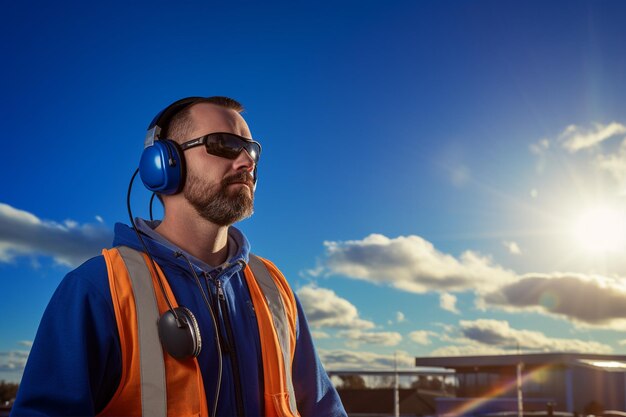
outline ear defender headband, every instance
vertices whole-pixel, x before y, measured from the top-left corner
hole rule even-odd
[[[161,132],[169,127],[169,123],[174,116],[185,108],[203,100],[203,97],[189,97],[176,101],[157,114],[150,124],[144,142],[144,148],[139,165],[139,171],[141,179],[147,189],[155,193],[170,195],[179,193],[184,185],[186,173],[185,166],[185,160],[177,143],[170,139],[161,137]]]

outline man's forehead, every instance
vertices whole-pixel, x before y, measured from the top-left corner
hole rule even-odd
[[[232,131],[243,136],[250,136],[248,125],[245,120],[236,110],[227,108],[211,103],[199,103],[192,106],[190,110],[195,129],[210,129],[216,131],[221,131],[225,130]]]

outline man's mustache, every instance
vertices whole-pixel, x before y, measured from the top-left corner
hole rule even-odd
[[[248,185],[252,190],[254,186],[254,182],[252,177],[250,173],[246,172],[239,172],[223,179],[222,184],[224,187],[235,183],[243,183]]]

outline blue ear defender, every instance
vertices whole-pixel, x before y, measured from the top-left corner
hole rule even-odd
[[[149,125],[144,144],[144,150],[141,156],[139,166],[139,173],[142,181],[147,189],[155,193],[169,195],[176,194],[183,189],[185,178],[185,159],[177,143],[169,139],[160,137],[161,131],[168,126],[172,117],[185,108],[204,99],[200,97],[188,97],[175,102],[157,114]]]
[[[184,160],[176,142],[167,140],[157,140],[152,145],[145,148],[141,156],[139,167],[140,176],[142,181],[148,190],[156,193],[169,195],[178,193],[182,188],[184,183],[185,171]]]

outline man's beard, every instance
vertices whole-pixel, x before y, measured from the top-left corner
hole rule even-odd
[[[218,184],[208,184],[199,177],[189,173],[186,180],[186,185],[183,192],[184,196],[192,205],[200,216],[209,221],[219,226],[228,226],[240,220],[250,217],[253,213],[253,198],[254,200],[253,188],[254,184],[249,173],[243,172],[225,178]],[[248,184],[249,190],[244,186],[236,186],[236,189],[229,190],[229,184],[238,183],[243,183]]]

